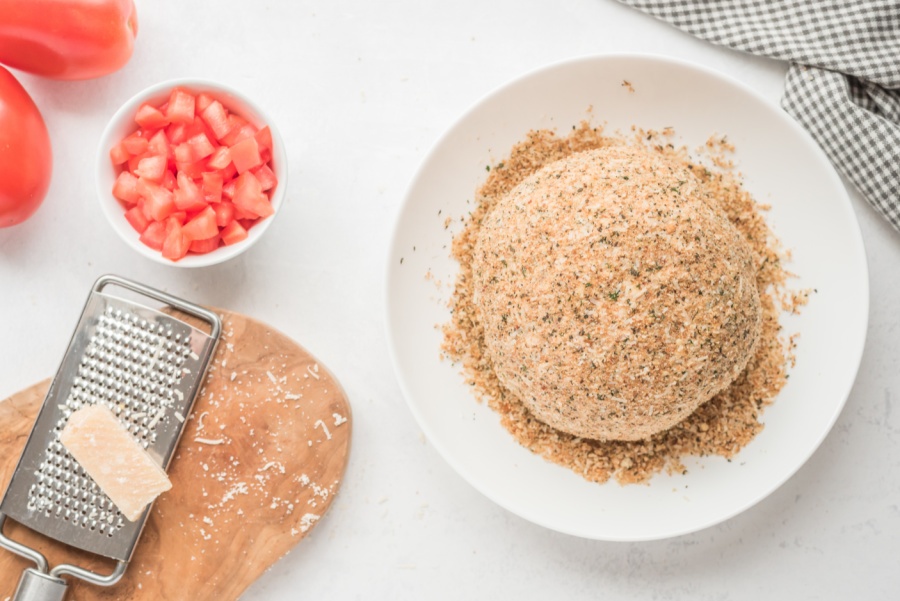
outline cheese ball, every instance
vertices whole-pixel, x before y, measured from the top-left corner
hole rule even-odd
[[[492,207],[483,221],[474,251],[473,268],[475,313],[484,330],[486,355],[501,383],[540,420],[563,432],[588,439],[634,441],[648,438],[674,426],[731,383],[742,372],[753,355],[760,334],[761,312],[754,257],[745,239],[714,204],[692,172],[654,150],[641,147],[613,146],[575,154],[549,165],[528,177]]]

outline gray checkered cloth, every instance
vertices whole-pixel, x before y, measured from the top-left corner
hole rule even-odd
[[[808,130],[836,166],[860,191],[872,206],[900,232],[900,63],[900,0],[619,0],[707,41],[751,53],[791,62],[781,106]]]

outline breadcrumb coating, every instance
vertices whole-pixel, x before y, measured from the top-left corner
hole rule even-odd
[[[706,149],[720,165],[714,172],[700,164],[685,151],[670,144],[670,129],[661,133],[634,129],[631,137],[605,135],[602,129],[583,122],[564,137],[549,130],[531,131],[502,161],[492,167],[483,185],[476,191],[476,209],[466,218],[464,228],[453,237],[452,254],[460,266],[450,303],[451,321],[443,326],[443,354],[460,364],[478,399],[485,401],[499,415],[501,423],[520,444],[546,459],[568,468],[593,482],[604,482],[613,478],[623,484],[644,482],[660,471],[683,472],[683,456],[719,455],[731,459],[761,430],[760,412],[776,398],[788,379],[787,368],[793,361],[794,336],[788,341],[782,337],[779,316],[784,310],[795,311],[806,302],[808,292],[791,293],[785,288],[789,273],[783,268],[781,246],[768,227],[764,214],[767,207],[758,203],[741,186],[736,174],[721,167],[730,148],[724,138],[712,138]],[[761,312],[760,331],[755,351],[744,369],[731,384],[674,426],[644,439],[632,441],[599,440],[566,433],[538,419],[520,397],[502,384],[487,352],[485,329],[476,311],[474,263],[476,245],[483,222],[495,204],[541,168],[575,153],[613,146],[643,147],[689,170],[706,192],[705,199],[727,217],[749,246]],[[803,300],[783,305],[785,299]]]

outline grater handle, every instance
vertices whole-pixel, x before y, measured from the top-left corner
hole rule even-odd
[[[214,312],[134,281],[109,274],[99,277],[93,287],[93,292],[100,292],[108,285],[118,286],[144,295],[169,305],[206,322],[211,328],[210,337],[218,340],[222,326],[220,317]]]
[[[19,556],[32,561],[36,564],[36,568],[41,572],[47,573],[50,567],[45,557],[39,552],[29,547],[9,538],[3,534],[3,527],[7,518],[5,514],[0,511],[0,546]]]
[[[32,568],[28,568],[23,573],[15,593],[11,601],[64,601],[68,585],[65,581]]]
[[[50,572],[51,577],[58,578],[63,575],[70,575],[95,585],[102,586],[113,586],[121,579],[125,572],[128,564],[123,561],[117,561],[114,571],[110,575],[103,576],[91,571],[69,564],[61,564],[53,568]]]
[[[0,511],[0,546],[36,564],[36,568],[29,568],[24,571],[12,601],[63,601],[68,584],[59,577],[66,575],[74,576],[92,584],[103,586],[113,586],[124,576],[128,563],[123,561],[117,561],[116,566],[112,573],[106,576],[69,564],[61,564],[50,570],[47,560],[40,552],[9,538],[3,534],[3,525],[8,517]]]

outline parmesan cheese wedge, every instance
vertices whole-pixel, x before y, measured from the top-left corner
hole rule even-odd
[[[60,434],[60,441],[69,452],[129,521],[137,521],[145,509],[158,495],[173,487],[166,473],[160,466],[125,429],[111,411],[101,405],[92,405],[78,410],[70,416],[64,429]]]

